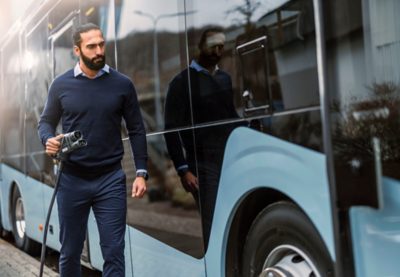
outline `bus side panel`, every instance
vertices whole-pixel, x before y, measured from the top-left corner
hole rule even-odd
[[[94,215],[93,210],[90,211],[88,222],[89,246],[90,260],[90,264],[99,271],[103,271],[103,265],[104,261],[102,256],[100,244],[100,238],[96,220]],[[125,236],[125,247],[124,251],[125,259],[125,276],[133,276],[132,271],[131,260],[132,262],[130,247],[130,241],[128,229],[128,224],[127,226]]]
[[[216,206],[211,233],[209,248],[205,257],[208,276],[224,276],[225,267],[225,254],[230,223],[233,219],[235,210],[249,193],[257,188],[266,187],[279,191],[291,198],[307,215],[311,220],[320,234],[328,249],[333,261],[335,260],[332,220],[331,215],[328,181],[327,177],[325,156],[319,153],[252,130],[247,128],[238,128],[231,134],[226,147]]]
[[[399,276],[400,234],[400,182],[393,179],[383,178],[383,208],[378,210],[366,207],[352,207],[350,213],[355,265],[357,276],[373,277],[374,276]]]
[[[179,251],[129,226],[129,228],[131,243],[131,251],[133,258],[133,276],[138,277],[156,276],[177,277],[184,277],[188,276],[195,277],[201,277],[205,276],[204,269],[204,259],[198,259]],[[220,276],[218,275],[208,275],[211,276]]]
[[[2,185],[2,200],[6,203],[2,203],[3,207],[3,211],[2,216],[4,216],[3,222],[5,229],[11,231],[12,229],[12,219],[10,210],[12,198],[12,184],[16,183],[21,194],[24,206],[26,229],[26,233],[30,238],[39,242],[42,241],[43,234],[39,229],[39,224],[44,224],[45,219],[44,216],[44,211],[42,191],[42,184],[30,178],[28,178],[23,174],[3,164],[2,167],[3,176]]]
[[[0,164],[1,169],[2,173],[2,178],[0,182],[0,194],[1,192],[0,198],[2,225],[5,230],[10,231],[11,231],[12,227],[11,222],[9,204],[10,200],[10,196],[11,190],[10,192],[11,183],[5,180],[8,180],[7,176],[4,173],[4,169],[2,168],[6,167],[2,164]]]
[[[58,213],[57,200],[55,200],[50,219],[49,225],[52,228],[53,232],[48,232],[46,244],[49,247],[55,250],[59,251],[61,247],[61,245],[59,241],[59,236],[60,230],[59,226]],[[39,185],[43,187],[43,202],[45,214],[47,217],[48,210],[50,203],[54,190],[53,188],[43,184],[44,183],[38,183]],[[43,226],[45,223],[45,217],[42,222]]]

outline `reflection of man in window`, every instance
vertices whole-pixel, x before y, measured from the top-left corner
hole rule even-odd
[[[192,61],[190,67],[179,74],[171,81],[167,95],[165,111],[165,129],[172,129],[191,125],[193,115],[193,124],[200,126],[193,131],[189,130],[168,133],[165,135],[168,151],[179,175],[184,188],[192,193],[196,200],[201,211],[205,246],[207,246],[209,237],[223,156],[226,141],[234,126],[230,124],[215,124],[221,121],[238,117],[233,104],[233,95],[231,79],[229,75],[218,67],[218,63],[222,57],[225,40],[225,36],[221,28],[209,28],[203,32],[198,47],[200,51],[198,58]],[[197,173],[195,166],[197,160]],[[208,123],[214,123],[211,127]],[[190,107],[192,107],[192,116]]]

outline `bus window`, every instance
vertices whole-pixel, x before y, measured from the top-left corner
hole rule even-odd
[[[191,128],[192,124],[190,105],[190,96],[186,85],[174,78],[187,68],[185,40],[185,32],[183,2],[174,0],[167,1],[125,1],[122,6],[120,1],[115,2],[117,65],[118,70],[132,79],[136,88],[147,133],[148,150],[149,158],[148,167],[150,178],[148,182],[148,192],[145,198],[141,200],[131,198],[129,192],[128,203],[128,225],[178,250],[194,257],[201,258],[204,254],[203,242],[201,228],[200,215],[197,209],[196,198],[184,188],[172,162],[166,141],[170,141],[181,136],[188,138],[189,143],[193,146],[193,141]],[[124,133],[124,142],[125,154],[123,163],[127,178],[128,191],[130,191],[135,174],[135,169],[132,161],[129,141]],[[171,103],[180,102],[184,108],[178,111],[166,102]],[[132,241],[132,253],[136,253],[137,242]],[[138,261],[133,254],[133,262]],[[189,150],[186,155],[193,155]],[[187,79],[188,73],[182,75]]]
[[[3,87],[3,98],[5,102],[2,103],[2,112],[3,130],[8,130],[2,133],[2,140],[3,140],[1,152],[3,156],[4,163],[19,170],[24,171],[23,164],[23,126],[22,122],[23,118],[23,113],[24,103],[23,105],[24,95],[23,77],[21,74],[20,69],[23,64],[19,51],[20,48],[18,36],[14,35],[8,42],[3,49]]]
[[[147,132],[163,131],[164,127],[164,113],[165,97],[169,83],[174,76],[186,67],[185,29],[183,11],[183,2],[174,0],[164,1],[162,5],[153,1],[149,5],[144,1],[133,2],[125,1],[121,7],[116,1],[116,17],[118,70],[131,78],[135,84]],[[191,117],[187,116],[178,125],[182,127],[192,125],[186,119]]]
[[[75,66],[78,60],[73,51],[72,42],[72,35],[74,23],[76,19],[72,18],[71,20],[62,25],[57,27],[54,32],[50,33],[51,52],[52,54],[53,78],[54,78],[72,68]]]
[[[393,11],[399,8],[396,1],[379,2],[372,0],[356,1],[329,1],[326,5],[326,40],[328,63],[328,88],[332,97],[331,108],[332,136],[339,206],[344,209],[354,205],[368,205],[374,207],[380,206],[380,167],[384,176],[399,179],[398,169],[400,156],[399,137],[400,120],[399,116],[400,100],[399,90],[400,63],[398,62],[400,34],[395,27],[399,25],[399,20]]]
[[[57,31],[57,28],[63,25],[73,17],[76,16],[77,13],[79,9],[79,0],[61,0],[63,1],[59,1],[56,5],[51,11],[48,16],[48,25],[49,33],[51,33]]]
[[[53,167],[53,161],[45,154],[43,146],[38,137],[37,130],[40,115],[43,110],[46,101],[48,89],[51,82],[51,71],[49,55],[48,28],[47,16],[45,16],[40,23],[33,29],[28,31],[26,38],[26,49],[25,56],[27,66],[26,71],[27,92],[25,101],[26,105],[25,113],[26,153],[27,174],[36,179],[47,184],[52,184],[54,180]]]
[[[124,140],[124,147],[127,152],[123,160],[123,166],[127,176],[128,205],[127,224],[144,233],[182,252],[197,258],[201,258],[204,254],[203,241],[201,227],[200,214],[198,213],[196,200],[182,185],[179,177],[176,173],[172,162],[168,156],[165,143],[163,139],[163,135],[150,135],[147,137],[149,158],[149,174],[151,177],[148,181],[148,189],[146,197],[142,199],[134,199],[130,197],[131,193],[132,184],[134,180],[135,168],[131,158],[130,145],[128,140]],[[134,240],[131,247],[136,247]]]

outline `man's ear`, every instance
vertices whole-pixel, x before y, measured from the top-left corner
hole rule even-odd
[[[74,45],[73,50],[74,48],[74,54],[78,57],[80,57],[80,48],[78,46]]]

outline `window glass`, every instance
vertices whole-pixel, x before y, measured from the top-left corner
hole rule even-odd
[[[164,129],[164,111],[166,92],[170,83],[174,76],[186,67],[186,54],[183,9],[183,1],[170,0],[161,2],[138,0],[136,1],[127,1],[120,7],[116,1],[117,44],[118,70],[132,79],[136,88],[147,132],[160,131]],[[190,125],[190,113],[181,115],[180,121],[171,125],[166,122],[165,127],[169,129]],[[188,97],[179,100],[189,103]]]
[[[38,123],[46,101],[48,89],[51,82],[51,58],[49,57],[48,26],[47,17],[45,17],[34,29],[29,30],[25,38],[26,42],[25,61],[26,66],[25,71],[27,86],[27,90],[25,102],[25,112],[26,156],[27,174],[32,177],[47,184],[52,184],[53,177],[53,161],[44,153],[44,148],[38,137],[37,129]]]
[[[73,68],[76,64],[78,60],[74,53],[73,48],[72,35],[73,33],[74,19],[72,19],[69,21],[58,30],[58,32],[52,34],[50,42],[52,50],[53,58],[53,77],[58,76]]]
[[[75,16],[79,9],[79,0],[63,0],[59,2],[58,2],[54,8],[52,8],[50,14],[49,12],[48,21],[48,26],[49,32],[50,34],[54,32],[58,31],[58,29],[70,19]]]
[[[197,258],[201,258],[204,254],[200,215],[197,208],[197,204],[195,198],[185,190],[178,175],[176,173],[171,160],[168,156],[165,143],[163,139],[162,135],[151,135],[147,137],[148,144],[149,164],[148,170],[150,178],[147,182],[147,193],[143,199],[131,198],[132,184],[135,177],[135,169],[132,157],[129,140],[124,140],[125,155],[122,164],[127,177],[127,193],[128,211],[127,219],[128,225],[132,226],[136,229],[145,233],[180,251]]]
[[[225,40],[222,56],[218,64],[221,69],[230,75],[235,99],[235,105],[240,115],[250,116],[266,114],[272,111],[279,111],[319,105],[319,101],[315,47],[315,38],[312,1],[305,0],[291,1],[236,1],[189,1],[189,7],[196,12],[188,19],[189,29],[189,41],[190,59],[195,60],[199,59],[200,50],[198,46],[203,31],[211,26],[222,27]]]
[[[132,199],[128,192],[128,224],[138,230],[145,233],[166,244],[194,257],[201,258],[204,254],[200,215],[197,208],[197,198],[185,190],[170,158],[165,139],[185,136],[192,142],[190,100],[188,91],[183,83],[176,78],[187,66],[186,56],[184,15],[183,10],[183,1],[170,0],[166,1],[127,1],[121,6],[117,0],[115,4],[115,12],[117,31],[116,39],[117,51],[117,66],[118,70],[133,80],[138,96],[140,106],[147,133],[148,151],[149,156],[148,169],[150,177],[148,181],[148,192],[143,199]],[[127,178],[128,191],[130,191],[135,175],[135,169],[132,159],[129,141],[124,133],[125,156],[123,162]],[[168,101],[184,103],[186,110],[176,114],[174,109],[169,109]],[[194,155],[189,150],[186,155]],[[135,241],[132,245],[135,254]],[[172,90],[173,94],[166,93]]]
[[[376,168],[377,160],[381,160],[384,175],[396,178],[400,178],[398,171],[400,157],[399,136],[400,119],[399,115],[400,101],[399,97],[400,71],[399,55],[400,51],[400,31],[394,26],[399,26],[400,20],[394,11],[400,9],[400,3],[396,1],[359,0],[357,1],[328,1],[325,5],[326,42],[328,65],[328,88],[332,97],[331,102],[332,128],[336,176],[339,195],[342,207],[354,204],[378,205],[378,196],[376,179],[377,175]]]
[[[18,169],[23,170],[23,134],[24,92],[23,77],[21,73],[21,69],[25,64],[19,51],[20,47],[19,38],[16,34],[5,46],[3,49],[3,87],[3,96],[7,104],[6,105],[2,104],[2,112],[3,130],[8,130],[3,132],[3,150],[2,148],[3,161],[7,164]]]

